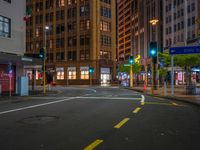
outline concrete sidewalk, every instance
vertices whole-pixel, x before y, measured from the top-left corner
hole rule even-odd
[[[175,86],[174,92],[174,96],[171,96],[171,88],[169,87],[167,88],[166,97],[164,94],[164,89],[163,87],[158,89],[159,90],[154,90],[154,95],[152,95],[151,87],[147,87],[147,91],[145,92],[144,92],[144,88],[140,86],[141,87],[134,87],[131,89],[139,92],[142,92],[148,95],[152,96],[165,98],[168,99],[181,101],[188,102],[194,104],[198,104],[200,107],[200,95],[186,95],[186,90],[185,86]]]

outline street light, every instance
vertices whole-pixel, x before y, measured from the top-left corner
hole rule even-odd
[[[155,28],[159,21],[157,18],[154,18],[149,21],[149,22],[153,27],[153,29],[152,34],[153,32],[152,41],[150,43],[150,55],[152,58],[152,94],[154,94],[154,89],[156,86],[156,82],[155,84],[156,78],[156,71],[158,67],[158,58],[157,45],[155,32]],[[157,81],[158,80],[157,82],[159,87],[159,77],[157,77]],[[156,47],[154,46],[155,44],[156,46]],[[153,47],[155,48],[152,48]],[[158,76],[158,73],[157,74]]]
[[[46,69],[46,35],[48,30],[50,29],[49,26],[45,26],[44,29],[44,51],[43,66],[43,94],[46,95],[46,73],[45,75]]]

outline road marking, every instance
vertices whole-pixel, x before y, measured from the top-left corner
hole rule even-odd
[[[141,98],[134,98],[120,97],[77,97],[75,98],[84,99],[86,98],[91,99],[114,99],[127,100],[137,100],[141,101]]]
[[[59,103],[66,101],[73,100],[71,99],[75,99],[78,97],[73,97],[65,99],[64,99],[51,102],[44,103],[40,104],[33,105],[31,106],[23,107],[15,109],[5,111],[1,112],[0,111],[0,115],[9,113],[14,112],[25,110],[34,108],[48,105]]]
[[[142,108],[138,107],[132,112],[134,113],[138,113],[141,109]]]
[[[145,102],[145,104],[154,105],[160,105],[173,106],[184,107],[184,105],[179,105],[175,103],[166,103],[152,102]]]
[[[174,102],[172,102],[172,105],[177,106],[178,106],[178,104]]]
[[[145,103],[145,96],[143,95],[141,95],[142,99],[141,97],[141,105],[143,106]]]
[[[83,149],[86,150],[92,150],[104,141],[102,140],[98,139],[85,148]]]
[[[113,127],[117,129],[118,129],[122,127],[126,122],[130,120],[130,118],[126,118],[124,119],[119,123],[115,126]]]

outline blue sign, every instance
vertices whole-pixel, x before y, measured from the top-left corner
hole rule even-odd
[[[200,53],[200,46],[187,46],[185,47],[173,47],[169,49],[169,53],[170,55],[183,54],[195,54]]]

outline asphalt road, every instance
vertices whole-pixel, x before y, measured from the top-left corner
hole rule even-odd
[[[26,100],[0,103],[0,150],[87,150],[95,149],[100,150],[196,150],[200,149],[200,114],[199,107],[184,103],[144,96],[139,93],[125,89],[121,89],[116,87],[104,88],[100,87],[86,88],[68,87],[70,88],[60,88],[60,93],[44,97],[27,97]]]

